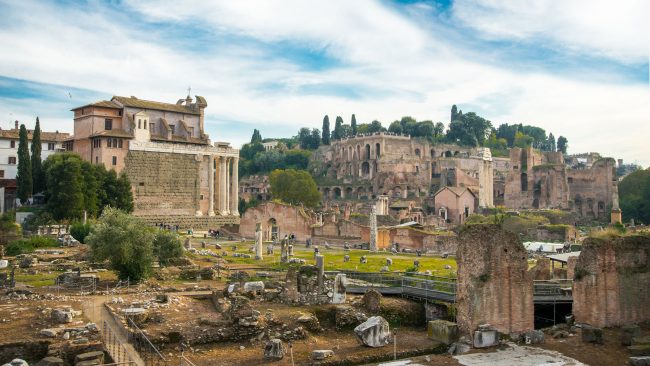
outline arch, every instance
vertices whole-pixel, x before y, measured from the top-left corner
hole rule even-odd
[[[331,192],[330,188],[324,188],[323,191],[323,198],[330,198],[330,194]]]
[[[457,156],[461,153],[459,151],[455,151],[453,155],[456,156]]]
[[[444,151],[444,156],[447,157],[452,157],[452,152],[450,151],[446,151],[445,153]]]
[[[431,149],[430,151],[430,155],[432,158],[435,157],[435,153],[434,149]]]
[[[345,197],[349,199],[350,198],[352,198],[353,194],[353,188],[351,187],[347,187],[345,191]]]
[[[339,187],[335,187],[333,190],[333,194],[335,199],[337,199],[341,198],[341,194],[342,192],[340,188]]]
[[[267,222],[267,229],[268,227],[267,234],[267,240],[275,240],[279,238],[279,227],[277,226],[277,222],[275,218],[270,218]]]
[[[370,146],[371,145],[367,144],[365,146],[365,159],[370,159],[371,157],[370,152],[371,154]]]
[[[365,161],[366,162],[363,162],[361,166],[362,176],[364,177],[369,176],[370,172],[370,166],[369,162]]]
[[[357,159],[359,159],[360,161],[361,157],[361,149],[360,145],[357,145],[357,157],[356,155]]]
[[[348,146],[348,147],[347,151],[348,149],[347,160],[349,161],[353,159],[353,151],[352,146]]]
[[[421,152],[419,148],[416,148],[415,150],[415,154],[417,157],[421,157]]]
[[[381,148],[380,143],[376,143],[375,148],[376,154],[376,158],[380,158],[381,154]]]
[[[357,198],[360,199],[367,198],[366,190],[365,187],[358,187],[357,190]]]
[[[438,211],[439,216],[443,218],[446,222],[448,219],[448,213],[447,208],[443,206],[444,207],[440,207]]]
[[[575,209],[578,213],[582,214],[583,208],[583,202],[582,198],[579,194],[575,196],[574,201],[574,205]]]

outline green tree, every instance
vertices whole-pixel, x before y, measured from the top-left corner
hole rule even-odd
[[[291,204],[302,204],[308,207],[315,207],[320,203],[321,195],[317,188],[316,182],[308,172],[291,169],[285,170],[274,170],[271,174],[269,179],[271,187],[271,192],[274,197]]]
[[[91,229],[91,225],[89,224],[83,224],[83,222],[77,221],[71,225],[70,229],[70,233],[72,237],[82,243],[86,243],[86,238],[90,233]]]
[[[534,138],[525,134],[522,132],[517,132],[515,138],[514,146],[522,148],[524,148],[528,147],[532,145],[534,141]]]
[[[260,143],[262,142],[262,138],[260,133],[259,130],[255,129],[254,128],[253,134],[251,138],[251,143]]]
[[[443,137],[444,135],[444,131],[445,127],[443,123],[441,122],[437,122],[434,127],[434,132],[433,130],[434,137],[435,139],[439,139]]]
[[[456,105],[454,104],[451,109],[451,113],[450,122],[451,122],[457,119],[458,114],[458,110]]]
[[[388,129],[388,131],[392,133],[396,133],[400,134],[403,132],[401,123],[399,121],[395,121],[391,123]]]
[[[326,115],[323,120],[322,131],[322,144],[325,145],[330,145],[330,126],[329,117]]]
[[[371,133],[380,132],[385,130],[380,122],[376,120],[373,120],[370,124],[368,128],[368,132]]]
[[[564,153],[562,154],[567,154],[568,144],[568,140],[563,136],[559,136],[557,140],[557,151]]]
[[[497,139],[504,138],[507,142],[509,147],[515,146],[514,145],[516,134],[519,130],[521,125],[516,124],[510,125],[506,123],[500,125],[497,129],[496,135]]]
[[[549,133],[549,134],[545,151],[556,151],[557,147],[556,146],[556,141],[554,135],[551,133]]]
[[[358,132],[357,127],[357,123],[355,115],[356,114],[352,114],[351,119],[351,128],[352,136],[356,136]]]
[[[28,134],[24,124],[21,124],[19,134],[18,161],[18,165],[16,178],[17,190],[17,196],[23,204],[27,202],[28,198],[31,197],[33,189],[32,168],[29,152],[28,141]]]
[[[34,194],[45,191],[45,176],[42,168],[41,151],[42,150],[40,122],[38,117],[37,117],[32,139],[31,152],[32,175],[33,185],[33,192]]]
[[[154,255],[153,250],[154,233],[140,220],[118,209],[107,207],[103,212],[93,230],[86,239],[90,247],[94,259],[99,261],[108,260],[111,268],[117,272],[120,279],[129,279],[133,281],[139,281],[146,278],[151,274]]]
[[[43,165],[46,177],[46,183],[47,209],[52,215],[55,220],[81,218],[84,210],[84,178],[82,172],[82,160],[80,156],[74,153],[67,152],[63,153],[50,155],[46,160]]]
[[[650,168],[643,170],[638,170],[629,174],[619,183],[620,205],[624,220],[627,221],[634,219],[636,223],[650,224]]]
[[[116,207],[128,213],[133,212],[133,196],[132,192],[131,183],[128,177],[125,172],[121,172],[117,181],[116,188]]]
[[[183,249],[181,241],[177,233],[166,230],[159,230],[155,235],[153,242],[153,251],[154,255],[158,260],[161,266],[168,266],[171,260],[182,257],[183,253]]]
[[[332,139],[339,139],[343,138],[341,128],[343,124],[343,119],[339,116],[337,116],[335,121],[335,125],[334,132],[332,135]]]
[[[292,169],[303,170],[307,169],[309,163],[309,159],[312,153],[310,151],[302,150],[292,150],[286,152],[284,158],[284,167]]]

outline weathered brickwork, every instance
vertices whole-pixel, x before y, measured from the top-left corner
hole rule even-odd
[[[528,275],[527,252],[515,234],[506,231],[495,225],[469,225],[460,232],[457,254],[458,276],[456,300],[458,325],[463,334],[470,334],[481,324],[490,324],[503,333],[523,332],[534,329],[533,278]]]
[[[316,216],[310,211],[306,210],[301,207],[271,202],[267,202],[256,207],[247,209],[242,217],[239,232],[243,236],[249,238],[253,238],[255,234],[256,224],[260,222],[264,241],[271,240],[274,236],[278,239],[282,239],[285,235],[294,234],[298,240],[303,241],[312,236],[311,229],[318,221]]]
[[[198,208],[196,203],[200,201],[200,161],[196,161],[195,155],[138,151],[129,151],[126,158],[125,171],[134,188],[134,214],[140,216],[156,214],[161,215],[194,215]]]
[[[580,255],[575,265],[573,291],[573,312],[577,321],[600,327],[607,327],[638,323],[650,320],[650,234],[641,234],[623,237],[601,238],[589,238],[584,241]]]

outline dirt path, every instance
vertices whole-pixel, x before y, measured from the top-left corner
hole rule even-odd
[[[84,314],[103,331],[105,323],[111,329],[113,335],[122,345],[124,350],[130,359],[132,361],[138,366],[145,366],[145,364],[138,353],[128,341],[127,336],[122,329],[116,322],[104,305],[107,296],[89,296],[84,304]]]

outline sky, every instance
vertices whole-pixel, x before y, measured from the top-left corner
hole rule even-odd
[[[386,126],[403,116],[448,123],[453,103],[465,112],[474,111],[497,126],[502,123],[530,123],[569,140],[569,153],[595,152],[650,166],[650,0],[511,0],[380,1],[376,0],[243,0],[211,1],[163,0],[60,1],[0,1],[0,120],[0,128],[11,128],[16,119],[32,128],[37,115],[45,130],[73,131],[72,108],[117,95],[174,103],[190,93],[207,98],[206,131],[213,141],[228,141],[237,147],[248,141],[255,127],[264,138],[293,136],[300,127],[321,128],[324,115],[341,116],[347,124],[354,112],[359,123],[379,120]]]

